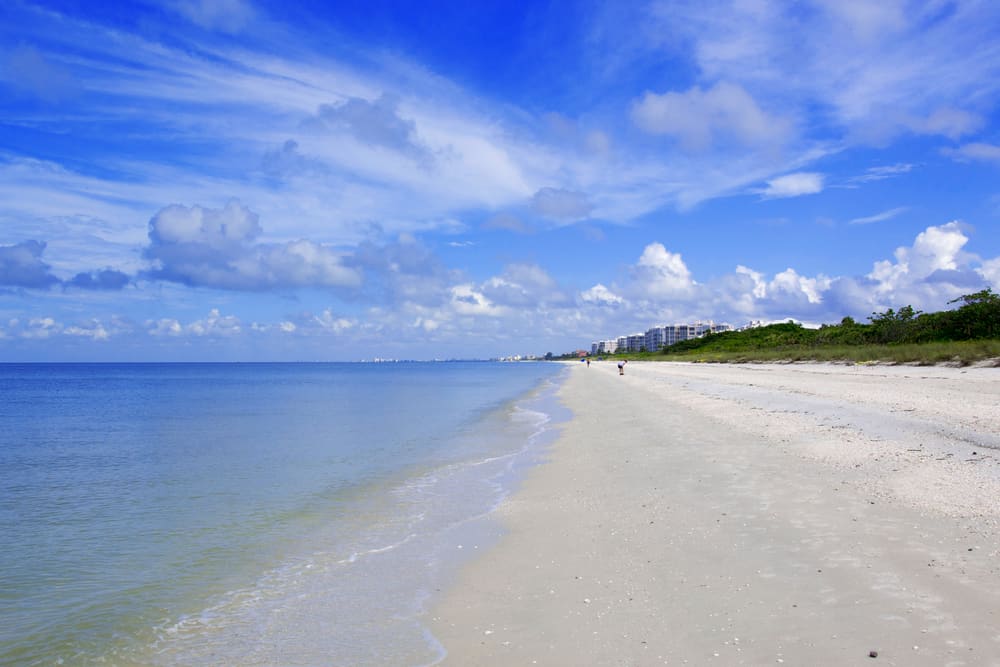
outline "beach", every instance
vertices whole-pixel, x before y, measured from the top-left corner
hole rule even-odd
[[[428,626],[447,652],[442,664],[455,665],[765,665],[1000,665],[1000,373],[997,369],[823,364],[764,364],[742,365],[630,363],[621,377],[614,363],[574,364],[557,396],[573,413],[545,458],[498,510],[493,544],[465,568],[427,613]]]

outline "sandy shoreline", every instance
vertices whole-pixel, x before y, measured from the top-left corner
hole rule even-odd
[[[429,627],[448,652],[445,665],[854,664],[937,665],[1000,665],[1000,372],[995,369],[786,365],[629,364],[625,378],[609,363],[573,366],[559,397],[574,413],[552,450],[550,462],[533,470],[521,489],[498,510],[505,532],[499,543],[461,572],[457,583],[428,614]]]

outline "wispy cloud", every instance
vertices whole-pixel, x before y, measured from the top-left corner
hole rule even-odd
[[[956,160],[964,162],[973,161],[1000,162],[1000,145],[978,142],[970,143],[954,148],[945,148],[941,150],[943,154]]]
[[[929,173],[941,160],[922,160],[921,150],[972,163],[987,172],[1000,158],[990,118],[1000,99],[1000,45],[994,36],[999,11],[988,3],[839,2],[807,0],[792,7],[740,0],[712,4],[664,0],[569,19],[587,45],[567,42],[538,60],[546,86],[476,75],[478,65],[433,68],[452,57],[422,61],[404,45],[343,38],[334,22],[288,25],[249,0],[172,0],[164,9],[138,2],[127,17],[9,2],[0,29],[0,107],[14,141],[0,157],[0,283],[8,300],[0,305],[5,340],[106,339],[155,335],[157,341],[362,334],[369,339],[455,341],[597,330],[613,318],[645,325],[665,317],[699,316],[818,319],[825,313],[861,312],[897,298],[939,307],[936,299],[997,275],[996,261],[963,253],[970,232],[961,225],[930,227],[865,276],[825,276],[803,265],[758,270],[750,248],[736,270],[701,279],[697,244],[671,246],[672,226],[697,222],[711,241],[722,205],[698,207],[719,198],[762,198],[760,219],[786,220],[787,238],[817,215],[869,226],[904,214],[898,200],[923,210],[920,193],[898,194],[918,167]],[[557,227],[574,223],[581,243],[601,242],[603,262],[588,266],[552,254]],[[897,226],[884,224],[854,231],[871,239]],[[863,193],[874,214],[851,218]],[[877,200],[891,178],[894,202]],[[147,325],[124,325],[124,312]],[[524,43],[540,40],[540,31],[522,35]],[[538,233],[535,244],[511,234]],[[498,257],[507,265],[483,275]]]
[[[866,170],[864,174],[850,178],[848,183],[853,184],[859,184],[873,182],[897,177],[911,172],[914,166],[913,164],[905,163],[896,163],[898,164],[872,167]]]
[[[874,215],[855,218],[849,221],[849,224],[856,225],[862,225],[880,222],[893,218],[909,210],[909,207],[896,207]]]
[[[784,198],[815,194],[822,192],[825,178],[823,174],[812,172],[801,172],[782,176],[769,180],[766,187],[755,191],[765,198]]]

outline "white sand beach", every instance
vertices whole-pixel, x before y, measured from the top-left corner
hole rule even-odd
[[[880,665],[1000,665],[1000,369],[835,365],[734,365],[629,363],[622,378],[613,363],[574,364],[559,396],[575,415],[563,428],[547,462],[532,470],[522,487],[498,510],[501,538],[461,572],[455,586],[427,613],[431,630],[446,648],[448,665]]]

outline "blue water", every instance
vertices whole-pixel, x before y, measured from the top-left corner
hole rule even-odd
[[[434,664],[443,651],[422,623],[427,600],[462,560],[462,546],[482,539],[483,520],[539,455],[558,409],[553,393],[560,368],[556,364],[410,363],[394,364],[0,364],[0,664],[162,664],[403,665]]]

